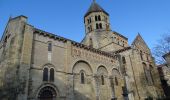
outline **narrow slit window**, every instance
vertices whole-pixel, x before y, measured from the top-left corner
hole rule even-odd
[[[43,73],[43,81],[48,81],[48,68],[44,68]]]
[[[93,42],[91,37],[90,40],[90,47],[93,47]]]
[[[48,43],[48,51],[52,51],[52,43]]]
[[[95,17],[95,21],[98,21],[98,19],[96,15]]]
[[[141,50],[140,53],[141,60],[143,60],[143,54]]]
[[[101,16],[99,14],[98,19],[100,22],[101,20]]]
[[[96,29],[99,29],[99,24],[96,24]]]
[[[88,27],[88,32],[90,32],[90,27]]]
[[[106,84],[104,82],[104,76],[102,74],[101,79],[102,85]]]
[[[81,72],[81,84],[85,84],[85,76],[83,72]]]
[[[54,82],[54,69],[52,67],[50,70],[50,81]]]
[[[8,43],[7,42],[8,37],[6,36],[4,40],[4,43]]]
[[[102,29],[102,23],[100,23],[99,26],[100,29]]]
[[[116,76],[115,79],[115,85],[118,86],[118,80]]]
[[[126,64],[126,60],[125,57],[122,57],[122,60],[123,64]]]

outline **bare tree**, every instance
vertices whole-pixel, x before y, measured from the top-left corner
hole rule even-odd
[[[159,39],[157,43],[153,49],[153,55],[155,58],[155,60],[157,64],[161,64],[165,63],[165,61],[162,56],[165,55],[165,54],[170,52],[170,34],[166,34],[162,36],[160,40]]]

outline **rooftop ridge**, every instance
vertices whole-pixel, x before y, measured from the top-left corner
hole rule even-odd
[[[37,33],[41,35],[49,36],[51,38],[57,39],[64,42],[70,41],[73,45],[74,46],[75,46],[91,51],[105,56],[114,58],[115,60],[116,56],[114,54],[99,50],[100,49],[96,49],[86,45],[80,43],[66,38],[59,36],[55,34],[44,31],[36,28],[34,28],[34,33],[36,34]]]
[[[127,40],[128,40],[128,38],[119,33],[115,31],[112,32],[115,33],[121,37]]]
[[[112,52],[115,54],[123,52],[127,50],[131,49],[131,46],[126,47],[125,48]]]

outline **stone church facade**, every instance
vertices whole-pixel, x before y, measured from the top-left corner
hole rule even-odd
[[[14,18],[10,18],[7,24],[0,43],[0,96],[1,100],[72,100],[138,100],[157,99],[164,96],[155,62],[147,45],[139,33],[131,45],[128,45],[128,38],[115,31],[112,31],[110,27],[109,14],[94,1],[93,2],[84,17],[85,30],[86,34],[81,43],[76,42],[53,34],[36,28],[34,26],[27,24],[27,17],[23,16],[22,15]]]

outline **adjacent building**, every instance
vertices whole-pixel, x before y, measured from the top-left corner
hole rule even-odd
[[[164,64],[158,65],[158,70],[159,72],[162,85],[162,87],[167,98],[170,99],[170,53],[168,53],[164,55],[163,58],[165,59],[166,63]]]

